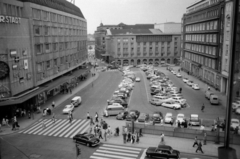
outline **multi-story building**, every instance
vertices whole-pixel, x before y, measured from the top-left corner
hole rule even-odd
[[[0,72],[5,72],[0,77],[0,112],[6,112],[1,109],[14,110],[19,106],[28,109],[30,104],[32,105],[39,104],[43,101],[44,102],[46,98],[59,92],[63,83],[70,83],[73,76],[63,76],[66,74],[73,71],[84,63],[87,58],[87,23],[80,9],[71,3],[64,0],[55,1],[55,0],[50,1],[34,0],[1,0],[0,5],[0,65],[2,66]],[[57,78],[62,77],[61,80]]]
[[[95,33],[96,47],[103,49],[96,50],[96,54],[99,54],[99,57],[103,56],[105,60],[110,63],[110,62],[115,61],[122,65],[147,63],[149,64],[172,63],[178,63],[180,56],[180,35],[181,27],[180,23],[167,22],[169,23],[155,24],[144,24],[128,25],[121,23],[118,25],[104,25],[100,24]]]
[[[182,42],[181,47],[182,69],[199,78],[204,81],[218,90],[222,92],[227,92],[229,58],[230,34],[231,31],[230,28],[232,16],[232,2],[221,0],[201,0],[196,2],[188,7],[187,8],[186,14],[183,15],[182,22],[182,36],[181,38]]]
[[[148,64],[152,64],[157,65],[165,63],[173,64],[173,63],[177,64],[179,60],[180,56],[180,39],[181,33],[162,33],[162,31],[158,29],[127,29],[111,30],[107,30],[106,45],[106,52],[109,57],[110,61],[114,61],[121,65],[138,65],[143,63]]]

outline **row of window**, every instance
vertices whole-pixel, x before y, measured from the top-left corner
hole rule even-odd
[[[47,21],[55,22],[60,23],[66,24],[75,25],[83,27],[87,28],[86,27],[86,22],[78,19],[62,15],[50,12],[37,9],[33,8],[32,11],[32,15],[33,19]]]
[[[18,6],[2,3],[0,3],[0,14],[3,15],[7,15],[17,17],[22,17],[22,10],[23,8]]]
[[[75,49],[79,50],[86,49],[86,41],[78,41],[80,42],[75,41],[73,42],[67,42],[53,43],[37,44],[35,46],[35,53],[37,54],[53,52],[66,50],[69,49]]]
[[[218,26],[218,21],[212,21],[208,22],[200,23],[196,24],[188,25],[185,27],[185,31],[187,32],[198,31],[213,30],[217,30]]]
[[[217,43],[217,34],[193,34],[189,35],[185,35],[185,39],[189,41],[205,42],[213,43]]]
[[[34,35],[38,35],[36,36],[42,35],[49,36],[47,35],[52,35],[56,36],[61,35],[61,36],[68,35],[76,35],[74,36],[80,35],[78,36],[82,35],[86,35],[87,33],[87,31],[85,30],[79,29],[63,28],[44,26],[40,26],[36,25],[34,26],[33,27],[34,31]]]
[[[197,63],[201,64],[210,68],[215,69],[216,65],[216,61],[217,60],[213,59],[199,55],[190,53],[191,52],[185,52],[185,58],[193,61]]]
[[[79,59],[80,56],[79,53],[74,53],[76,54],[73,54],[65,56],[60,57],[55,59],[49,60],[42,62],[40,62],[36,64],[37,66],[37,70],[38,72],[42,72],[43,71],[51,68],[57,66],[64,64],[69,63],[78,59]]]
[[[216,47],[212,46],[207,46],[203,45],[193,44],[186,43],[185,45],[185,49],[186,49],[198,52],[203,53],[209,54],[215,56],[216,54]]]

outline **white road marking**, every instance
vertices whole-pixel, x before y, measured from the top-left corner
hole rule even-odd
[[[89,124],[89,121],[84,120],[86,121],[80,128],[80,130],[85,127],[85,126]],[[78,134],[79,131],[76,131],[75,133],[70,136],[70,138],[72,138],[77,134]]]
[[[85,122],[85,120],[82,120],[82,121],[80,120],[81,122],[79,123],[79,121],[75,123],[75,125],[72,125],[72,127],[68,128],[72,130],[70,132],[68,132],[68,134],[65,135],[64,137],[68,137],[72,132],[74,132],[77,128],[79,128],[79,126],[81,126]],[[62,135],[60,135],[60,137],[63,136],[63,134],[65,134],[64,132]],[[70,128],[74,127],[73,129]],[[76,124],[77,124],[77,125]],[[75,125],[76,125],[76,126]],[[75,127],[74,127],[75,126]],[[67,130],[66,130],[67,131]]]
[[[42,130],[42,126],[43,122],[42,122],[38,125],[39,126],[35,128],[26,134],[30,134],[39,129]],[[47,122],[44,121],[45,126],[46,125],[50,123],[50,121],[45,121]],[[24,133],[26,133],[25,131]]]
[[[111,154],[120,155],[133,157],[137,157],[138,155],[131,154],[125,153],[116,152],[112,151],[102,150],[98,150],[96,151],[102,153],[107,154]]]
[[[50,136],[63,127],[67,124],[69,124],[69,121],[68,120],[64,120],[65,124],[64,122],[63,125],[62,125],[49,134],[47,135]]]
[[[52,136],[56,136],[58,135],[63,131],[67,129],[63,129],[59,131],[55,134]],[[71,128],[71,126],[73,123],[74,125],[76,120],[73,120],[71,124],[67,121],[69,125],[66,127],[68,127],[67,130],[70,126]]]
[[[94,156],[90,156],[90,158],[95,159],[110,159],[112,158],[100,157]]]
[[[37,134],[40,135],[49,130],[50,129],[50,130],[57,126],[59,124],[61,120],[57,120],[57,122],[56,120],[54,124],[52,121],[52,126],[50,127],[50,126],[42,130],[44,131],[41,132]]]
[[[26,132],[30,131],[36,127],[42,124],[42,122],[39,123],[35,125],[29,129],[18,132],[20,133],[28,133]],[[46,120],[47,119],[43,120],[45,123]]]
[[[135,151],[125,150],[112,148],[102,147],[99,148],[102,149],[115,151],[124,152],[132,153],[136,153],[137,154],[141,152]]]
[[[103,146],[109,147],[113,148],[111,147],[120,148],[131,150],[141,151],[143,149],[137,148],[135,148],[123,146],[112,145],[104,144]]]
[[[95,155],[107,157],[114,157],[120,159],[137,159],[135,158],[127,157],[114,155],[103,154],[99,153],[92,153]]]
[[[53,127],[49,130],[42,135],[45,135],[56,129],[58,127],[63,123],[66,121],[64,120],[62,120],[62,121],[57,124],[57,125]]]
[[[61,133],[62,134],[58,136],[60,137],[64,136],[63,135],[71,130],[73,129],[71,128],[74,128],[79,122],[82,123],[83,121],[84,120],[80,120],[76,121],[73,125],[72,123],[71,126],[66,129],[65,130],[65,131]]]
[[[144,159],[145,158],[147,149],[145,149],[142,154],[140,158],[140,159]]]

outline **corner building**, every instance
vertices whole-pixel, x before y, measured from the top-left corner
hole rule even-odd
[[[200,0],[187,7],[186,14],[183,15],[182,22],[182,32],[181,57],[182,63],[181,65],[183,70],[205,82],[205,83],[222,92],[225,93],[227,92],[227,88],[229,68],[229,52],[231,40],[230,27],[232,19],[232,2],[228,1],[220,0]]]
[[[52,96],[60,92],[61,86],[67,83],[72,83],[70,77],[64,76],[69,72],[73,73],[77,69],[84,64],[87,57],[87,22],[79,8],[69,2],[62,0],[43,1],[41,0],[1,0],[0,5],[0,65],[5,67],[4,72],[0,78],[0,112],[6,111],[8,114],[18,108],[29,110],[30,109],[29,105],[37,106],[37,104],[44,103],[48,97]],[[0,118],[6,114],[0,113]]]

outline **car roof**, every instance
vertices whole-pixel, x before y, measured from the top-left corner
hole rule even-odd
[[[172,150],[172,147],[167,145],[158,145],[158,147],[159,149]]]
[[[76,100],[82,97],[79,96],[76,96],[71,100]]]

